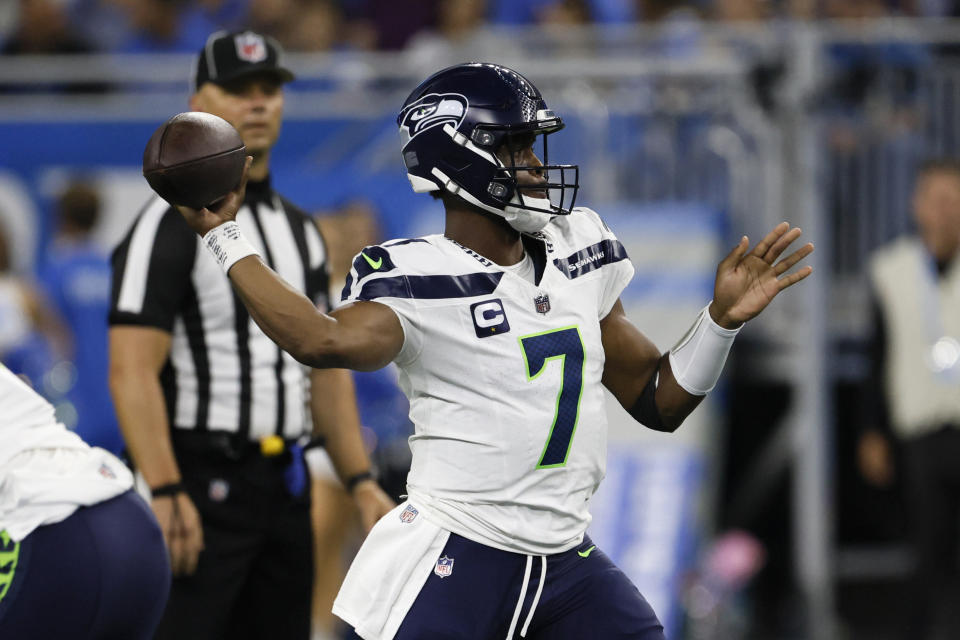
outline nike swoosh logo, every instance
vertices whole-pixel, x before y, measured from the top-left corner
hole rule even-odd
[[[364,253],[361,254],[373,270],[378,270],[382,266],[383,258],[379,258],[375,261],[368,256]]]
[[[594,545],[583,551],[579,551],[577,552],[579,556],[583,558],[587,558],[597,546]]]

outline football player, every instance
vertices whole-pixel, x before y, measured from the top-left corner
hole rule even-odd
[[[129,469],[109,451],[90,446],[56,420],[54,407],[0,362],[0,524],[0,637],[14,639],[45,638],[150,640],[167,602],[170,583],[170,568],[161,530],[149,507],[133,490],[133,478]]]
[[[229,275],[255,320],[283,348],[309,366],[374,369],[396,361],[415,427],[407,501],[379,521],[355,558],[333,609],[365,639],[422,638],[663,639],[662,626],[635,586],[586,535],[589,502],[605,472],[606,425],[602,386],[608,388],[639,423],[664,432],[676,429],[716,383],[733,340],[742,324],[762,311],[778,293],[812,273],[808,265],[789,275],[787,271],[814,249],[810,243],[779,259],[801,232],[782,222],[751,250],[745,236],[718,266],[714,295],[676,346],[664,355],[627,319],[618,297],[634,273],[622,244],[594,211],[574,207],[579,172],[575,165],[549,165],[546,139],[564,126],[533,85],[513,69],[473,62],[440,70],[411,92],[398,117],[404,162],[414,191],[434,193],[446,207],[445,233],[369,246],[357,256],[343,292],[346,305],[326,316],[261,263],[233,220],[242,187],[214,210],[181,210]]]

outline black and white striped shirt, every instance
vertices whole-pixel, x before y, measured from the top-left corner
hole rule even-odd
[[[309,370],[277,347],[254,323],[227,278],[179,213],[158,197],[148,203],[112,256],[113,282],[110,324],[150,326],[172,333],[171,351],[160,377],[171,425],[177,429],[239,433],[253,440],[274,434],[291,439],[310,432],[309,395]],[[245,201],[236,220],[266,263],[290,284],[307,295],[323,310],[328,310],[328,274],[324,242],[313,220],[272,190],[268,181],[248,184]]]

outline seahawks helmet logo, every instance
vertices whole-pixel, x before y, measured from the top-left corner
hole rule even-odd
[[[441,126],[449,123],[455,128],[459,127],[465,116],[468,106],[468,102],[464,95],[449,93],[447,94],[429,94],[417,101],[407,106],[403,115],[401,128],[406,130],[406,134],[411,138],[434,126]]]

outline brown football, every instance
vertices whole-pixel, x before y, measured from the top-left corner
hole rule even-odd
[[[215,203],[238,185],[241,179],[246,156],[246,149],[241,137],[231,124],[217,116],[202,112],[186,112],[174,116],[161,125],[152,135],[146,146],[143,157],[143,174],[152,189],[169,203],[198,209]]]

